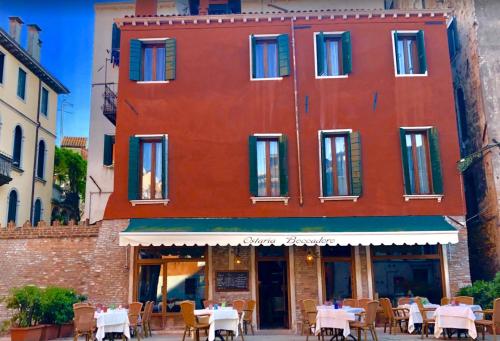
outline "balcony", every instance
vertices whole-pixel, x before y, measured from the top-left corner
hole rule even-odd
[[[108,84],[104,84],[105,87],[103,95],[104,99],[104,103],[102,107],[103,113],[106,118],[114,125],[116,126],[116,115],[117,109],[116,104],[117,96],[113,90],[112,90]]]
[[[12,168],[12,158],[0,152],[0,186],[7,184],[12,180],[12,177],[10,176]]]

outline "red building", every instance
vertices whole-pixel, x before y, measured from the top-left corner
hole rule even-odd
[[[179,316],[178,302],[189,298],[201,306],[203,299],[253,298],[257,301],[256,322],[259,328],[295,328],[300,317],[299,302],[307,297],[322,301],[350,297],[389,297],[394,300],[414,293],[436,302],[469,282],[464,201],[460,174],[456,168],[459,152],[447,34],[447,14],[442,12],[334,11],[196,16],[160,16],[151,10],[145,15],[114,19],[120,31],[120,62],[115,142],[106,143],[108,160],[114,159],[114,192],[106,205],[104,227],[119,235],[120,246],[130,245],[129,299],[155,302],[155,317],[166,327]]]

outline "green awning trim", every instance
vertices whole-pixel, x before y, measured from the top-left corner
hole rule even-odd
[[[358,232],[407,232],[430,231],[442,232],[447,231],[457,231],[454,227],[447,222],[443,216],[370,216],[368,217],[312,217],[282,218],[180,218],[130,219],[130,224],[124,232],[130,233],[135,232],[250,232],[273,233],[292,233],[323,232],[327,233]]]

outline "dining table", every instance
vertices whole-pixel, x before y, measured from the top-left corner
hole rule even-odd
[[[398,308],[407,309],[409,313],[408,332],[413,333],[416,329],[415,325],[422,324],[423,320],[422,316],[416,303],[408,304],[399,305]],[[424,304],[424,308],[433,309],[437,309],[441,305],[429,303],[428,304]],[[426,311],[427,318],[432,318],[434,315],[434,311]]]
[[[216,309],[198,309],[194,311],[195,315],[199,317],[202,316],[209,316],[209,324],[208,341],[213,341],[217,338],[224,340],[224,339],[220,331],[231,331],[236,338],[239,334],[239,327],[242,322],[244,313],[243,312],[240,317],[239,312],[231,307],[219,307]]]
[[[335,309],[335,307],[333,306],[322,305],[317,307],[315,334],[319,336],[323,328],[338,330],[342,330],[342,337],[345,338],[350,335],[350,327],[349,323],[356,320],[356,315],[365,312],[363,308],[344,306],[340,308]],[[331,339],[332,340],[339,335],[333,335]]]
[[[98,341],[102,341],[107,333],[118,333],[122,334],[130,340],[130,324],[128,316],[128,309],[109,309],[105,312],[101,311],[100,312],[96,312],[94,316],[96,320],[97,331],[95,336]]]
[[[475,320],[482,315],[479,311],[481,306],[473,305],[474,306],[461,304],[457,306],[452,305],[440,306],[434,311],[435,324],[434,337],[439,338],[445,329],[462,330],[466,330],[469,336],[475,340],[477,337],[477,331],[475,325]],[[476,314],[481,314],[481,315],[476,316]]]

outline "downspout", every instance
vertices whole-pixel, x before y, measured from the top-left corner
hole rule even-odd
[[[31,194],[30,217],[30,222],[34,224],[33,218],[35,190],[36,172],[37,165],[38,147],[38,140],[40,124],[39,117],[40,119],[40,105],[41,87],[42,87],[41,83],[41,79],[39,79],[38,96],[37,101],[36,128],[35,137],[35,141],[33,169],[32,184]]]
[[[298,174],[299,196],[299,205],[302,206],[303,204],[303,199],[302,176],[301,155],[300,132],[299,114],[298,95],[297,69],[296,58],[295,33],[294,19],[292,16],[291,21],[292,43],[293,69],[294,96],[295,114],[295,124],[297,147],[297,152]]]

